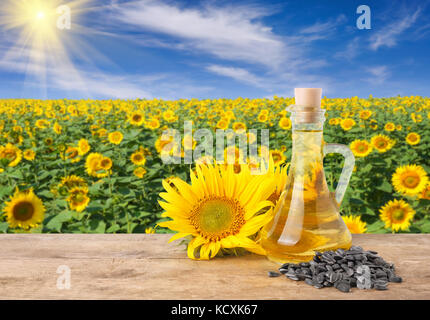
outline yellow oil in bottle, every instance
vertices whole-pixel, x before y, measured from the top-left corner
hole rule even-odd
[[[322,130],[298,130],[293,133],[293,157],[285,188],[275,206],[273,218],[262,230],[262,245],[265,249],[269,259],[278,262],[303,262],[311,260],[316,251],[334,250],[338,248],[349,249],[351,245],[351,235],[339,213],[339,207],[327,185],[323,168],[322,143]]]

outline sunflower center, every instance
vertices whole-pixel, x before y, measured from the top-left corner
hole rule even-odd
[[[409,175],[404,179],[404,183],[406,187],[410,188],[414,188],[419,184],[420,180],[418,176],[413,175]]]
[[[234,217],[234,210],[230,204],[224,201],[220,200],[212,200],[207,202],[201,207],[200,222],[202,229],[209,232],[217,232],[225,230],[229,228]]]
[[[13,215],[16,220],[25,221],[31,219],[34,213],[34,208],[32,204],[32,203],[24,201],[19,203],[14,206],[13,211]]]
[[[74,202],[79,203],[83,202],[85,199],[85,195],[81,193],[76,194],[73,198],[74,198]]]
[[[16,152],[12,150],[8,150],[5,152],[5,156],[4,157],[9,160],[14,160],[16,157]]]
[[[378,148],[385,148],[387,146],[387,142],[384,140],[379,140],[377,143]]]
[[[367,146],[363,144],[359,144],[357,147],[357,150],[361,153],[362,153],[367,151]]]
[[[400,209],[397,209],[393,212],[392,216],[394,220],[399,221],[403,220],[404,218],[405,213],[404,210]]]
[[[245,223],[243,211],[237,200],[232,200],[222,197],[212,198],[200,200],[199,205],[196,205],[190,218],[191,223],[195,226],[196,230],[205,238],[213,241],[217,241],[230,235],[237,234]]]

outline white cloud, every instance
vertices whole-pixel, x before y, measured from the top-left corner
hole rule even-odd
[[[359,37],[355,37],[348,43],[345,49],[336,53],[334,57],[336,58],[350,60],[354,59],[360,53],[359,49],[361,40]]]
[[[403,19],[397,19],[393,22],[385,26],[380,30],[375,33],[370,39],[370,48],[373,50],[377,50],[381,47],[393,47],[397,44],[399,36],[405,31],[413,25],[421,14],[421,9],[419,8],[412,14],[404,14]]]
[[[375,67],[370,67],[366,68],[366,71],[371,74],[371,78],[368,78],[367,81],[373,84],[381,84],[385,82],[390,75],[390,73],[387,67],[388,66],[373,66]]]
[[[306,36],[304,40],[311,41],[328,38],[336,31],[338,26],[344,23],[347,19],[345,15],[341,14],[336,19],[332,19],[325,22],[317,22],[310,26],[304,28],[299,31],[299,33]]]
[[[232,5],[221,7],[208,6],[201,8],[182,8],[176,5],[165,3],[161,1],[136,1],[129,4],[120,4],[114,12],[116,19],[120,22],[142,30],[152,31],[182,39],[187,47],[191,50],[201,50],[227,60],[242,61],[260,64],[274,68],[283,62],[288,56],[287,46],[283,43],[282,39],[273,33],[271,28],[258,21],[269,12],[263,8],[255,6]]]
[[[263,88],[267,86],[261,78],[253,74],[247,70],[242,68],[226,66],[216,65],[211,65],[206,68],[207,70],[216,74],[232,78],[241,82],[253,85],[257,87],[263,87]]]

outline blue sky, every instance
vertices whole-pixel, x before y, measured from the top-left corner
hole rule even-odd
[[[430,1],[351,1],[343,0],[307,1],[175,1],[171,0],[113,1],[87,1],[80,5],[78,12],[72,10],[72,29],[59,32],[66,59],[58,57],[56,51],[48,51],[43,68],[29,58],[32,49],[16,43],[20,30],[6,28],[0,24],[0,98],[92,98],[99,99],[122,98],[158,98],[167,99],[190,98],[218,98],[292,96],[294,87],[322,87],[326,97],[377,96],[416,95],[429,96],[430,80]],[[360,30],[356,27],[357,7],[364,4],[371,8],[371,30]]]

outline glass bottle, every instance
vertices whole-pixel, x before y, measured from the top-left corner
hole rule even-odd
[[[338,248],[349,249],[351,245],[351,235],[339,213],[339,208],[353,170],[355,159],[350,149],[346,145],[332,144],[325,144],[323,140],[323,127],[325,119],[325,110],[321,108],[321,89],[307,88],[300,88],[295,90],[296,104],[287,108],[291,113],[293,146],[291,163],[286,184],[275,206],[272,220],[262,229],[262,245],[265,249],[270,260],[283,263],[288,262],[303,262],[311,260],[316,251],[334,250]],[[329,153],[341,153],[345,159],[343,168],[335,193],[330,192],[327,184],[323,167],[323,157]]]

